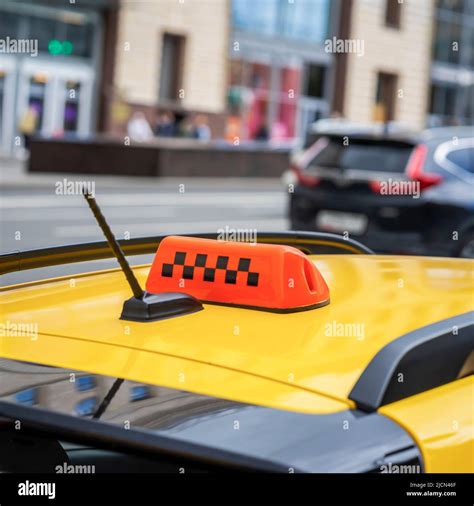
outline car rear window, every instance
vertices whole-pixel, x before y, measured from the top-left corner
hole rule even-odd
[[[403,173],[405,169],[414,146],[406,143],[396,141],[364,140],[349,138],[345,146],[344,139],[342,138],[329,138],[326,145],[313,159],[309,164],[309,168],[317,167],[338,168],[345,170],[352,170]]]
[[[462,169],[466,171],[474,174],[474,148],[465,148],[463,149],[457,149],[450,152],[446,156],[448,160],[455,164]]]

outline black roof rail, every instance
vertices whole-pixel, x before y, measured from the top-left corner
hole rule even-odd
[[[350,393],[349,398],[354,401],[359,409],[366,411],[375,411],[382,406],[446,384],[456,380],[467,358],[474,349],[474,310],[423,327],[399,337],[380,350],[371,361],[363,372]]]
[[[0,274],[53,266],[111,258],[115,256],[106,241],[94,242],[38,249],[34,250],[19,251],[0,255]],[[279,233],[263,232],[257,234],[256,239],[258,243],[268,243],[292,246],[299,249],[307,254],[332,254],[336,253],[361,254],[375,254],[371,250],[357,241],[333,234],[310,232],[283,232]],[[118,241],[125,255],[130,256],[155,253],[160,241],[169,235],[185,235],[191,237],[218,239],[219,233],[205,233],[201,234],[171,234]]]

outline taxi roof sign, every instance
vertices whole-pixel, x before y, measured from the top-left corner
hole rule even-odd
[[[322,275],[314,264],[305,254],[293,247],[274,244],[229,242],[180,236],[169,236],[161,241],[154,259],[146,284],[146,292],[153,294],[164,292],[184,292],[206,303],[221,304],[283,313],[309,310],[329,304],[329,289]]]

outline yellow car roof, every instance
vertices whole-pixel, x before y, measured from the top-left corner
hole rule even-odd
[[[0,339],[0,356],[130,379],[240,401],[305,412],[333,412],[355,406],[347,396],[365,368],[378,351],[399,336],[430,324],[474,309],[474,264],[473,260],[365,255],[319,255],[310,257],[324,276],[330,290],[331,302],[328,306],[300,313],[280,314],[206,304],[204,311],[155,322],[142,323],[119,320],[122,304],[131,294],[122,272],[114,270],[7,287],[0,291],[1,319],[4,329],[27,323],[37,330],[37,334],[20,336],[4,331]],[[137,278],[144,285],[150,266],[134,268]]]

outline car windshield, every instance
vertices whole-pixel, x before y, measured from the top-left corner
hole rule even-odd
[[[345,142],[343,138],[331,138],[325,147],[314,157],[310,163],[309,168],[321,167],[336,168],[344,170],[352,170],[382,172],[403,173],[407,165],[410,156],[413,150],[413,146],[401,143],[386,141],[349,139],[349,142]]]

